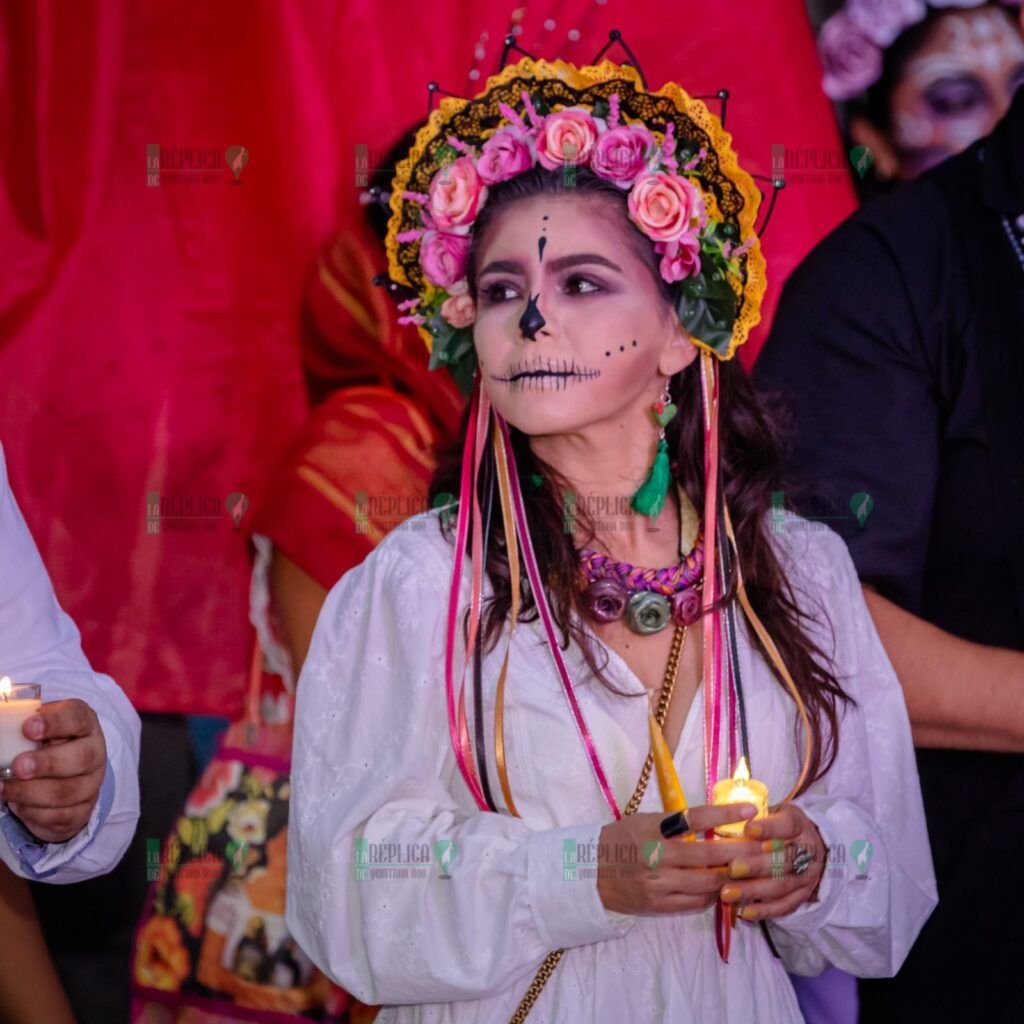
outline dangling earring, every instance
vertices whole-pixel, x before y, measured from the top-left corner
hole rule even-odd
[[[652,466],[644,482],[634,494],[631,501],[631,507],[642,514],[653,517],[659,514],[664,505],[671,477],[665,428],[677,413],[677,407],[671,401],[669,390],[669,377],[666,376],[663,394],[658,402],[652,403],[651,407],[655,420],[660,426],[659,442]]]

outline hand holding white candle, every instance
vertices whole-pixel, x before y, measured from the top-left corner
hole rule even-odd
[[[41,744],[24,736],[23,727],[26,720],[38,711],[41,705],[41,687],[37,684],[12,684],[11,679],[5,675],[0,681],[0,779],[13,779],[14,775],[11,766],[15,758],[21,753],[37,750]]]
[[[768,788],[763,782],[751,778],[745,756],[740,756],[733,778],[716,781],[713,790],[713,805],[723,805],[737,803],[749,803],[757,807],[757,813],[752,820],[765,817],[768,811]],[[717,835],[731,837],[742,837],[748,820],[716,826],[715,831]]]

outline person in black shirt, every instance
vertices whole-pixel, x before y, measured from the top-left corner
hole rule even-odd
[[[992,134],[917,179],[862,207],[817,246],[786,282],[770,336],[754,368],[758,384],[789,399],[795,429],[790,468],[802,491],[784,495],[806,516],[824,518],[848,543],[878,630],[904,688],[913,729],[939,891],[938,905],[896,978],[860,982],[861,1021],[971,1020],[1016,1021],[1024,1014],[1024,974],[1019,963],[1022,946],[1014,899],[1024,836],[1024,449],[1024,87]]]

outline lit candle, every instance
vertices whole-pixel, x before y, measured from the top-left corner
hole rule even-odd
[[[745,756],[741,755],[734,776],[730,779],[719,780],[713,787],[713,804],[717,806],[730,804],[749,803],[758,808],[754,818],[760,818],[766,816],[768,808],[768,788],[763,782],[751,778]],[[715,828],[715,833],[721,836],[742,837],[748,818],[737,822],[720,825]]]
[[[23,724],[28,718],[39,710],[41,703],[40,688],[39,684],[13,684],[8,676],[4,676],[0,681],[0,779],[15,778],[11,764],[20,753],[37,750],[41,744],[26,737],[23,732]]]

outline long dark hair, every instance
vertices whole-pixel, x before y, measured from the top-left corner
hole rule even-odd
[[[772,547],[765,522],[781,477],[778,425],[736,358],[720,364],[720,440],[722,483],[732,519],[747,592],[752,605],[775,642],[809,712],[815,744],[805,788],[826,773],[836,754],[837,704],[850,700],[828,668],[827,658],[805,632],[806,613],[798,606]],[[562,496],[573,488],[556,470],[533,453],[528,435],[508,424],[524,495],[526,514],[541,577],[547,581],[549,601],[564,651],[574,639],[597,680],[620,695],[605,673],[609,658],[598,665],[594,645],[575,619],[586,617],[582,593],[577,585],[578,557],[573,535],[566,527]],[[498,214],[517,201],[541,194],[585,196],[594,203],[615,203],[621,213],[622,229],[651,271],[665,300],[672,302],[670,287],[661,277],[652,245],[627,218],[625,192],[581,167],[570,185],[563,172],[535,168],[494,187],[474,226],[467,269],[471,295],[475,298],[476,257],[480,241]],[[670,396],[680,412],[666,427],[672,473],[699,510],[704,504],[702,404],[699,359],[669,380]],[[510,574],[504,532],[492,525],[486,538],[485,569],[494,592],[481,614],[481,639],[485,652],[497,646],[511,608]],[[441,495],[458,493],[469,412],[467,405],[455,444],[441,452],[428,495],[433,506]],[[486,518],[490,494],[495,518],[501,514],[494,496],[495,474],[493,451],[488,445],[482,460],[480,502]],[[573,512],[586,544],[595,537],[595,524],[583,503]],[[525,586],[519,621],[535,621],[539,610]],[[735,591],[735,578],[729,580],[722,601],[729,600]],[[443,529],[451,536],[455,517],[448,517]]]

